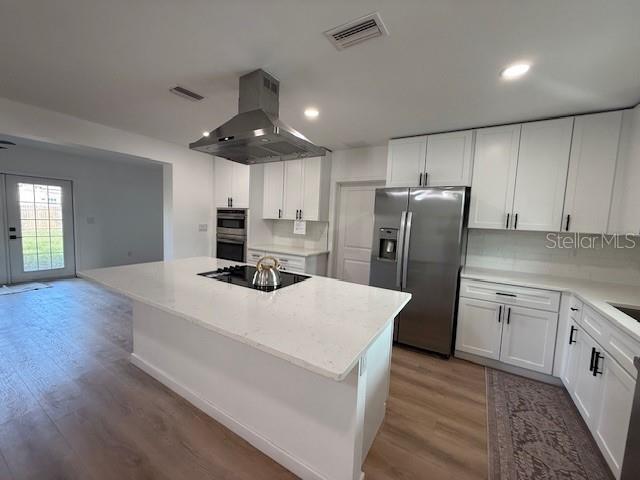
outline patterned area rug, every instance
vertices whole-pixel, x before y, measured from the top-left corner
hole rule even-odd
[[[613,477],[587,428],[564,388],[543,383],[487,368],[487,398],[489,445],[489,480],[525,480],[560,479],[609,480]]]

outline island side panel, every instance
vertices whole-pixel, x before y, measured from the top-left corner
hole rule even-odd
[[[362,479],[363,437],[367,381],[367,369],[356,366],[341,383],[321,376],[249,346],[223,336],[184,319],[139,302],[134,302],[134,320],[133,325],[134,347],[132,362],[303,479],[323,480],[358,480]]]
[[[367,373],[367,379],[365,409],[365,420],[363,432],[363,459],[365,458],[384,420],[389,392],[393,331],[393,321],[390,321],[385,329],[368,349],[365,356],[365,362]]]

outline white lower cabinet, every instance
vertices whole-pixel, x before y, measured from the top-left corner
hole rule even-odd
[[[458,323],[456,345],[457,350],[497,360],[499,360],[502,331],[501,319],[503,306],[494,302],[465,298],[461,297],[459,304]]]
[[[456,351],[464,352],[523,368],[547,374],[552,372],[558,313],[487,301],[460,297],[456,345]]]
[[[558,313],[545,311],[528,308],[505,306],[506,311],[503,316],[503,329],[500,353],[500,360],[505,363],[548,374],[552,372]]]
[[[606,356],[600,360],[602,376],[597,378],[601,384],[600,388],[602,397],[596,417],[594,436],[607,462],[617,478],[619,477],[624,456],[631,411],[635,387],[635,380],[613,360]]]
[[[585,422],[588,426],[614,476],[619,479],[624,455],[635,386],[635,380],[627,370],[588,333],[591,327],[584,323],[585,318],[591,322],[596,313],[590,309],[584,309],[579,321],[571,319],[567,342],[568,346],[562,378],[563,382]],[[609,332],[603,332],[602,338],[607,338]],[[606,325],[606,320],[601,318],[602,325]]]
[[[255,265],[259,259],[265,256],[271,256],[277,259],[280,264],[280,270],[284,272],[318,275],[326,275],[327,254],[312,255],[308,256],[285,254],[269,251],[254,249],[247,249],[247,264]]]

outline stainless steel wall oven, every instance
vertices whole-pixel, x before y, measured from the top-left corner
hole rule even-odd
[[[217,227],[216,231],[217,241],[217,258],[231,260],[241,262],[245,262],[246,246],[246,223],[247,219],[246,210],[240,209],[217,209]]]

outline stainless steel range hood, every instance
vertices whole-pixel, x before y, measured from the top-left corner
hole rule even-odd
[[[245,164],[262,163],[325,155],[327,150],[312,143],[300,133],[279,120],[279,81],[262,70],[257,70],[240,77],[239,114],[211,132],[208,137],[204,137],[190,144],[188,148]]]

